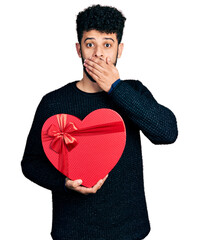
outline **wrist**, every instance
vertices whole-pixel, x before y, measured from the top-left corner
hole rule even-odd
[[[111,86],[110,91],[109,89],[108,93],[109,95],[112,91],[121,80],[120,79],[120,78],[116,80]]]

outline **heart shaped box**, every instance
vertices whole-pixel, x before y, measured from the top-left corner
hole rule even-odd
[[[81,179],[83,181],[82,185],[86,187],[93,187],[99,180],[103,178],[115,167],[121,156],[125,147],[126,141],[126,130],[124,122],[121,116],[114,110],[106,108],[102,108],[94,111],[89,114],[82,120],[70,114],[59,114],[52,116],[46,120],[42,128],[41,136],[43,148],[46,155],[49,160],[54,166],[59,171],[72,180]]]

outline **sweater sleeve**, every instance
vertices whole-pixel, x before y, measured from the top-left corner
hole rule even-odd
[[[64,186],[65,176],[56,169],[49,161],[44,153],[41,141],[41,131],[43,124],[48,117],[48,106],[46,102],[44,97],[41,101],[37,108],[30,131],[28,136],[24,153],[23,158],[21,162],[22,171],[25,176],[30,180],[39,185],[50,190],[55,191],[65,191]]]
[[[140,81],[128,80],[124,80],[119,82],[109,95],[111,99],[129,118],[144,134],[152,143],[157,144],[169,144],[175,142],[178,134],[176,118],[172,111],[157,102],[154,98],[151,93]]]

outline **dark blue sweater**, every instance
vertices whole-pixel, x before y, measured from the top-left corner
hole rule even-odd
[[[70,83],[59,89],[45,95],[42,99],[37,109],[31,129],[28,137],[22,163],[22,171],[27,178],[41,186],[52,191],[53,207],[53,222],[51,236],[56,240],[134,240],[142,239],[149,233],[150,229],[144,190],[143,175],[143,168],[140,137],[140,129],[146,137],[155,144],[169,144],[174,142],[177,137],[177,128],[176,119],[173,113],[167,108],[161,105],[157,102],[149,91],[140,81],[130,80],[121,80],[111,91],[109,94],[103,91],[96,93],[87,93],[78,89],[76,85],[77,81]],[[113,170],[109,174],[109,176],[100,190],[95,194],[83,195],[72,190],[65,190],[64,186],[65,176],[55,169],[46,157],[43,150],[41,142],[41,128],[46,119],[53,115],[60,113],[65,113],[73,115],[82,120],[91,112],[101,108],[109,108],[118,112],[122,117],[125,123],[127,135],[126,144],[124,151],[119,161]]]

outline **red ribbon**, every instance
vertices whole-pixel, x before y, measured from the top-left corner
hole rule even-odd
[[[58,168],[61,172],[65,170],[67,170],[67,155],[68,151],[70,151],[78,144],[77,139],[73,136],[78,136],[82,135],[84,136],[88,136],[111,133],[122,132],[125,130],[124,125],[122,121],[112,122],[110,123],[100,124],[79,129],[76,127],[74,123],[70,122],[67,123],[67,114],[57,114],[56,117],[57,115],[58,126],[51,124],[46,133],[43,133],[45,138],[43,139],[47,140],[52,139],[51,143],[50,144],[50,148],[54,151],[59,154],[59,164]]]

